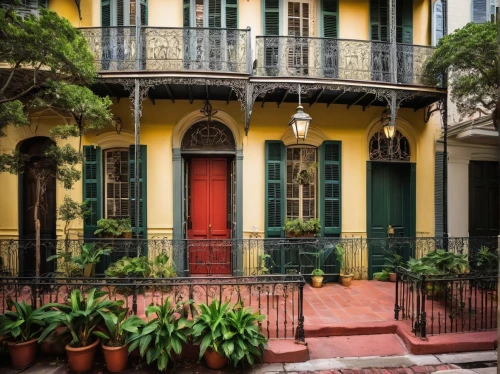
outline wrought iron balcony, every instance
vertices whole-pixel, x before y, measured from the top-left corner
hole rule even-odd
[[[100,28],[82,28],[81,30],[88,42],[89,46],[95,57],[96,70],[103,72],[124,71],[201,71],[246,74],[250,74],[250,30],[211,28],[175,28],[141,27],[139,40],[135,27],[104,27]]]
[[[270,37],[258,36],[256,42],[257,65],[254,74],[259,76],[329,78],[342,80],[392,82],[391,43],[327,38],[282,36],[274,36]],[[397,75],[396,80],[397,84],[416,85],[423,85],[422,72],[425,61],[433,52],[433,47],[403,44],[397,44]]]

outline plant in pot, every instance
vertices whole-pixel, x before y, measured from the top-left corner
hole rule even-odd
[[[129,218],[123,218],[118,221],[118,229],[121,233],[121,237],[124,238],[128,238],[128,239],[132,238],[132,232],[131,219]]]
[[[144,278],[148,277],[149,271],[149,261],[146,256],[132,257],[127,257],[125,256],[109,266],[104,272],[106,277],[115,278]],[[112,291],[124,296],[129,296],[133,294],[135,288],[128,286],[121,286],[114,287],[116,286],[109,286]],[[141,285],[137,286],[137,292],[144,295],[146,287]]]
[[[230,333],[230,324],[228,315],[231,310],[229,302],[223,303],[214,299],[210,305],[200,304],[200,313],[196,318],[192,328],[192,335],[194,343],[200,345],[200,350],[199,359],[204,358],[207,365],[212,369],[221,369],[227,364],[228,358],[225,354],[224,349],[222,345],[224,341],[224,336]]]
[[[164,371],[170,362],[175,362],[181,353],[183,345],[187,343],[192,324],[193,323],[183,316],[183,312],[186,305],[191,303],[191,301],[185,302],[181,301],[171,306],[169,297],[162,305],[151,305],[146,308],[146,315],[148,319],[154,314],[156,314],[156,318],[150,320],[136,332],[130,334],[126,341],[129,346],[129,352],[133,352],[138,347],[141,357],[145,357],[148,364],[155,362],[159,371]]]
[[[340,268],[340,274],[341,284],[345,287],[350,287],[352,280],[354,276],[352,273],[349,273],[350,265],[349,267],[349,262],[342,244],[338,243],[335,248],[336,254],[336,259],[339,264]]]
[[[93,362],[96,347],[100,341],[96,333],[96,327],[102,322],[106,315],[116,314],[117,309],[122,307],[124,301],[118,301],[114,302],[104,297],[107,294],[92,287],[85,298],[78,289],[74,289],[71,294],[67,304],[49,303],[39,309],[45,311],[45,319],[47,326],[41,335],[38,341],[43,341],[55,331],[58,327],[62,326],[66,327],[65,332],[70,335],[71,339],[70,343],[65,346],[70,370],[76,373],[83,373],[91,369]]]
[[[317,163],[306,163],[300,165],[297,174],[295,178],[296,182],[301,185],[308,185],[311,183],[315,182],[316,178]]]
[[[112,252],[111,248],[102,247],[94,243],[86,243],[82,245],[81,254],[78,256],[72,258],[72,262],[82,269],[84,277],[91,277],[95,276],[95,265],[100,262],[102,255],[108,255]]]
[[[401,266],[403,262],[403,257],[399,254],[393,251],[386,251],[386,255],[385,260],[386,264],[384,266],[384,270],[382,271],[385,271],[389,273],[389,280],[392,282],[396,282],[396,268]]]
[[[93,234],[102,238],[113,238],[120,237],[122,233],[120,229],[120,224],[118,220],[110,218],[103,218],[97,221],[97,225],[98,229]]]
[[[127,338],[132,334],[139,332],[139,327],[145,326],[145,322],[140,318],[134,315],[127,318],[128,308],[119,308],[116,314],[107,314],[103,315],[105,327],[104,331],[95,331],[93,334],[103,339],[102,348],[106,364],[106,367],[109,372],[121,372],[126,368],[128,360],[128,348],[126,344]]]
[[[7,339],[8,349],[14,369],[22,369],[30,365],[35,359],[38,346],[37,341],[39,336],[46,325],[44,317],[44,311],[40,309],[35,309],[24,301],[20,303],[7,299],[7,306],[9,310],[0,316],[0,335]]]
[[[317,219],[311,219],[304,222],[302,219],[298,218],[294,220],[287,220],[283,229],[287,237],[313,237],[320,232],[321,228],[320,221]]]
[[[233,308],[228,311],[227,316],[227,320],[229,323],[229,333],[223,334],[223,341],[221,346],[224,353],[235,367],[240,363],[247,363],[252,366],[255,362],[255,358],[261,358],[265,347],[267,343],[267,339],[259,330],[259,325],[265,318],[265,316],[253,311],[250,307],[245,308]]]
[[[313,270],[311,274],[312,276],[312,286],[315,288],[321,288],[322,286],[325,273],[321,269],[317,268]]]

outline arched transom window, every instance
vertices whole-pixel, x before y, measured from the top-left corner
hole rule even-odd
[[[381,130],[374,134],[370,140],[369,145],[369,156],[370,160],[393,161],[410,161],[410,147],[408,139],[400,132],[396,129],[392,140],[391,138],[387,138],[383,130]]]

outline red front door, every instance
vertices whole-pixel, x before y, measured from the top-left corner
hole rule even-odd
[[[188,232],[189,260],[190,274],[231,274],[231,247],[229,242],[230,234],[228,227],[227,201],[228,171],[228,160],[223,158],[192,158],[190,172],[190,220]]]

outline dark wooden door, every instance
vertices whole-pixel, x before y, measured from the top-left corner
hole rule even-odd
[[[370,279],[374,272],[378,272],[382,270],[386,262],[386,258],[389,250],[398,252],[407,260],[411,255],[409,242],[401,243],[396,239],[392,241],[388,237],[388,229],[390,224],[395,231],[391,238],[406,237],[411,237],[414,233],[412,214],[413,216],[411,189],[411,163],[396,163],[370,162],[368,169],[368,210],[369,266],[369,273]]]
[[[35,274],[36,270],[35,237],[34,208],[36,200],[36,176],[34,172],[35,169],[39,170],[45,168],[51,168],[43,161],[43,152],[52,142],[50,139],[42,137],[30,138],[22,144],[20,151],[23,153],[32,156],[26,164],[23,174],[20,177],[20,205],[21,210],[20,215],[20,236],[23,240],[20,249],[20,254],[21,273],[26,276]],[[40,267],[40,275],[56,270],[47,266],[46,258],[55,253],[56,225],[56,180],[52,176],[47,183],[45,192],[41,196],[39,214],[41,228],[40,233],[41,243],[40,254],[41,258]]]
[[[230,237],[230,220],[228,220],[228,160],[223,158],[192,158],[190,172],[190,215],[188,225],[189,269],[191,274],[231,274],[231,247],[227,241]]]
[[[499,211],[500,207],[499,192],[499,163],[495,162],[477,161],[471,161],[469,167],[469,236],[477,237],[480,236],[496,236],[500,234],[499,225]]]

